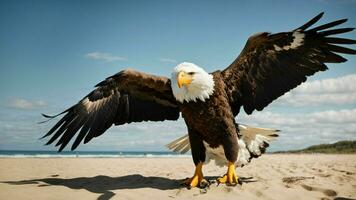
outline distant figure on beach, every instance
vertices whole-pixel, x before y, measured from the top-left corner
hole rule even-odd
[[[207,72],[202,68],[192,63],[185,62],[178,65],[174,68],[170,79],[166,77],[152,75],[133,70],[125,70],[107,78],[103,81],[97,84],[95,89],[76,104],[55,116],[43,115],[51,119],[60,115],[65,114],[49,131],[44,137],[52,136],[46,144],[51,144],[58,139],[56,144],[61,152],[72,138],[76,136],[71,149],[76,149],[81,142],[88,143],[92,138],[100,136],[112,125],[120,125],[133,122],[152,121],[177,120],[181,114],[185,121],[188,131],[188,135],[174,141],[168,145],[171,149],[181,152],[185,152],[191,149],[193,160],[196,167],[194,175],[183,182],[188,188],[206,185],[202,170],[203,164],[212,159],[220,166],[227,166],[227,173],[216,181],[230,185],[235,185],[240,182],[234,168],[250,163],[251,158],[256,158],[262,155],[272,139],[278,136],[275,129],[257,128],[239,124],[234,119],[239,114],[241,107],[249,115],[255,110],[260,111],[276,99],[307,80],[308,76],[328,69],[325,63],[341,63],[347,60],[336,53],[356,54],[356,50],[340,46],[338,44],[355,44],[356,40],[334,37],[334,35],[352,31],[354,28],[340,28],[330,29],[347,21],[346,19],[334,21],[314,28],[309,28],[322,17],[321,13],[302,26],[291,31],[273,34],[266,32],[256,34],[250,37],[240,55],[226,68],[222,71]]]

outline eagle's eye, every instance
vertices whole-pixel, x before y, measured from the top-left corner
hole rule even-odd
[[[188,72],[189,75],[194,75],[196,73],[194,72]]]

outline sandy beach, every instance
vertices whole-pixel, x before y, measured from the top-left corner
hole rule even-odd
[[[226,169],[217,167],[211,162],[203,168],[205,177],[212,181],[210,187],[204,189],[194,188],[189,190],[179,185],[183,179],[192,175],[194,168],[191,158],[0,158],[0,199],[92,199],[104,200],[109,199],[215,199],[223,198],[228,199],[324,199],[356,199],[356,155],[324,155],[320,154],[308,155],[297,155],[273,154],[265,155],[242,168],[238,168],[237,171],[243,183],[234,187],[222,185],[217,185],[214,181],[216,177],[224,174]]]

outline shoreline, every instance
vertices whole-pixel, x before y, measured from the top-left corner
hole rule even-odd
[[[50,151],[50,153],[47,151],[17,151],[20,153],[14,154],[5,154],[0,151],[0,159],[11,158],[191,158],[190,152],[184,154],[180,154],[173,152],[158,151],[156,152],[133,151],[127,152],[110,152],[112,151],[104,152],[89,152],[85,151],[81,152],[66,152],[58,153],[55,151]],[[327,155],[356,155],[356,153],[334,153],[312,152],[307,152],[309,153],[301,152],[267,152],[263,155]],[[31,152],[42,152],[37,154]]]

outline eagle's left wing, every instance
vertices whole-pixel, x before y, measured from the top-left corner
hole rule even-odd
[[[302,26],[292,31],[272,34],[266,32],[254,35],[249,38],[240,56],[227,68],[222,73],[226,86],[226,91],[230,99],[230,104],[233,109],[234,115],[237,115],[242,105],[246,113],[250,114],[255,110],[260,111],[275,99],[304,82],[310,76],[319,71],[324,71],[328,69],[325,63],[338,63],[345,62],[346,59],[335,53],[356,54],[356,50],[338,46],[338,44],[356,44],[355,40],[334,37],[334,35],[352,31],[354,28],[342,28],[326,30],[343,23],[347,21],[346,19],[338,20],[311,29],[307,29],[318,21],[322,17],[323,13],[317,16]]]

